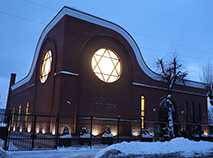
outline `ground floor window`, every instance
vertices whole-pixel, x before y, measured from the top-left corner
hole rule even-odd
[[[141,122],[141,128],[144,129],[145,127],[145,121],[144,123],[145,119],[145,97],[143,96],[141,96],[141,120],[142,124]]]
[[[26,126],[27,118],[28,111],[29,107],[29,102],[27,102],[25,107],[25,111],[24,122],[24,126]]]
[[[12,117],[11,126],[13,126],[14,120],[15,107],[14,105],[12,108]]]
[[[21,108],[21,104],[19,104],[18,109],[17,122],[17,126],[19,126],[20,120]]]

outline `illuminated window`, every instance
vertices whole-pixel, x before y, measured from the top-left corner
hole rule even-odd
[[[24,122],[24,126],[26,126],[27,118],[29,106],[29,102],[27,102],[25,107],[25,111]]]
[[[102,48],[95,52],[95,53],[92,58],[92,67],[93,71],[97,77],[103,81],[110,83],[115,81],[119,79],[121,75],[122,69],[122,65],[121,61],[119,57],[113,50],[106,48]]]
[[[11,126],[13,126],[14,120],[15,107],[13,105],[12,110],[12,117]]]
[[[44,83],[46,81],[51,70],[52,56],[52,54],[50,50],[47,50],[42,59],[40,70],[40,79],[41,83]]]
[[[145,118],[145,97],[143,96],[141,96],[141,122],[142,120],[141,124],[141,128],[144,129],[145,127],[145,122],[144,124]]]
[[[19,104],[18,109],[17,124],[18,127],[19,125],[20,120],[21,108],[21,104]]]

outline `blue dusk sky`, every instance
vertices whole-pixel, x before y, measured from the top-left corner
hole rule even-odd
[[[35,0],[0,0],[0,83],[0,103],[6,105],[6,102],[11,72],[17,74],[16,81],[19,81],[27,75],[31,65],[38,40],[44,28],[65,5],[107,20],[116,23],[126,30],[135,40],[139,47],[146,64],[154,71],[156,71],[156,60],[162,58],[169,58],[176,50],[183,64],[184,68],[189,74],[187,78],[196,81],[200,81],[200,75],[202,75],[202,67],[204,62],[212,58],[213,46],[213,1],[211,0],[154,0]]]

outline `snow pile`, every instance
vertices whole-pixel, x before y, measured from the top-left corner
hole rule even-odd
[[[90,138],[90,134],[88,133],[83,134],[85,135],[80,135],[80,138]]]
[[[6,106],[1,103],[0,104],[0,109],[6,109]]]
[[[0,127],[6,127],[8,125],[6,123],[2,122],[0,122]]]
[[[72,138],[71,134],[68,134],[60,136],[60,138]]]
[[[7,152],[2,149],[2,147],[0,147],[0,158],[11,158],[11,157]]]
[[[15,145],[11,142],[9,142],[9,145],[8,150],[17,150],[19,149],[15,147],[17,146],[13,146]]]
[[[7,152],[2,149],[2,147],[0,147],[0,158],[11,158],[11,157]]]
[[[142,155],[140,156],[147,155],[155,155],[174,154],[178,154],[178,156],[182,156],[186,157],[191,156],[200,156],[207,155],[213,152],[213,143],[209,142],[200,141],[200,142],[191,141],[187,139],[183,138],[174,138],[176,139],[172,139],[169,143],[168,141],[164,142],[148,142],[150,143],[144,142],[133,142],[127,143],[129,142],[124,142],[112,145],[100,151],[96,154],[95,158],[98,158],[105,157],[106,153],[110,151],[116,152],[116,155],[126,156],[129,155]]]
[[[13,144],[12,142],[9,142],[9,145],[8,150],[18,150]],[[1,139],[0,140],[0,148],[3,148],[4,146],[5,141]],[[0,156],[0,158],[1,158],[1,157]]]
[[[0,140],[0,158],[10,158],[11,156],[5,151],[4,151],[2,147],[4,146],[4,142],[1,138]]]
[[[142,134],[142,138],[152,138],[154,137],[150,134]]]
[[[111,133],[105,133],[101,136],[104,137],[113,137],[113,134]]]

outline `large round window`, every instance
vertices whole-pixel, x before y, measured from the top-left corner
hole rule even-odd
[[[42,59],[40,70],[40,79],[41,83],[44,83],[46,81],[51,70],[52,60],[52,54],[50,50],[47,50],[44,55]]]
[[[103,81],[110,83],[115,81],[118,80],[121,75],[122,69],[122,65],[121,61],[119,57],[113,50],[106,48],[102,48],[98,50],[94,53],[94,54],[92,58],[92,69],[96,76]]]

